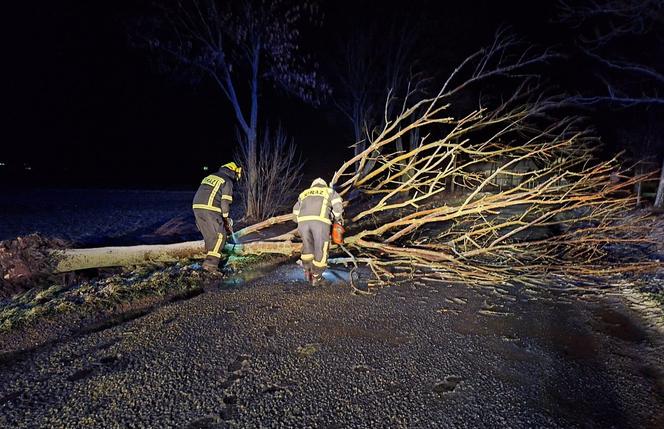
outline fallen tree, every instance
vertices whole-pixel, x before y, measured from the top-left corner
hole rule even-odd
[[[155,245],[122,246],[79,249],[67,249],[54,251],[54,255],[57,262],[54,271],[58,273],[94,268],[138,265],[146,263],[168,262],[184,258],[204,257],[204,242],[200,240],[180,243]],[[291,214],[273,217],[262,222],[251,225],[236,232],[231,240],[225,245],[224,252],[228,254],[241,255],[270,253],[269,254],[293,255],[300,252],[301,243],[291,241],[295,238],[295,230],[270,238],[261,238],[242,243],[242,239],[248,236],[257,235],[263,230],[293,219]]]
[[[652,243],[644,216],[629,216],[635,201],[629,190],[637,180],[652,179],[652,173],[630,178],[622,173],[618,158],[601,161],[595,157],[595,149],[599,143],[590,129],[581,118],[567,115],[559,97],[544,95],[536,79],[530,76],[519,77],[512,91],[460,115],[452,109],[455,95],[477,81],[495,75],[513,75],[529,64],[546,60],[552,53],[524,51],[515,58],[509,54],[516,43],[515,39],[499,37],[492,47],[467,58],[450,76],[437,95],[409,106],[406,101],[398,115],[388,120],[367,148],[342,165],[332,180],[343,195],[350,195],[353,189],[373,198],[371,203],[351,218],[362,227],[347,240],[350,247],[367,259],[377,279],[383,283],[419,274],[444,281],[493,284],[510,281],[535,283],[601,278],[656,269],[662,263],[649,260],[638,250]],[[417,148],[403,151],[399,141],[414,133],[423,136]],[[473,71],[457,85],[454,80],[468,67]],[[356,173],[370,161],[375,165],[367,174]],[[447,191],[452,185],[464,191],[456,197]],[[511,186],[503,188],[499,179],[510,178]],[[616,247],[631,248],[631,252],[615,253]],[[518,169],[525,164],[531,168]]]
[[[203,240],[172,244],[93,248],[87,249],[68,249],[60,252],[60,260],[54,272],[66,272],[92,268],[138,265],[153,262],[170,262],[178,259],[204,257],[204,244]],[[227,244],[224,249],[227,254],[241,255],[269,253],[273,254],[292,255],[300,252],[301,244],[287,241],[267,241],[265,242],[251,242],[244,244]]]
[[[368,145],[340,166],[331,182],[344,197],[351,199],[348,247],[370,267],[378,283],[384,284],[418,276],[437,281],[488,284],[507,282],[535,283],[590,279],[606,279],[627,273],[637,273],[662,267],[660,262],[646,259],[640,251],[651,243],[643,216],[629,215],[635,201],[630,191],[635,182],[653,179],[651,173],[635,177],[623,173],[618,158],[599,160],[596,156],[597,138],[582,119],[566,113],[557,96],[546,95],[535,77],[525,71],[529,66],[542,63],[556,55],[546,50],[520,49],[516,39],[499,35],[491,47],[472,54],[455,69],[436,95],[410,104],[406,96],[394,118],[387,117],[394,99],[387,98],[383,129],[375,130]],[[202,254],[202,241],[170,245],[66,250],[57,269],[62,271],[99,266],[135,264],[145,261]],[[293,231],[271,238],[245,241],[240,245],[227,245],[226,251],[237,254],[274,253],[293,255],[300,251]],[[492,98],[481,98],[477,106],[468,110],[453,107],[458,94],[489,78],[509,79],[512,88]],[[290,213],[239,230],[237,238],[247,237],[273,225],[291,221]],[[402,141],[411,141],[415,135],[419,143],[404,151]]]

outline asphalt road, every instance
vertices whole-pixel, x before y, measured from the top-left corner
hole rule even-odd
[[[161,308],[141,318],[40,350],[0,368],[0,427],[362,427],[532,428],[609,427],[664,428],[664,370],[661,340],[643,330],[638,319],[615,297],[581,299],[511,288],[483,289],[437,284],[420,284],[383,289],[374,296],[354,296],[341,281],[315,290],[304,285],[297,266],[280,266],[274,273],[244,285],[221,288]]]

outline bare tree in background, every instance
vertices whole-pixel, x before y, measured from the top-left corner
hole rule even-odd
[[[372,137],[373,131],[377,129],[400,107],[399,103],[410,97],[411,101],[423,93],[424,80],[417,70],[416,50],[419,34],[414,25],[404,24],[402,20],[390,26],[387,31],[377,27],[362,27],[355,30],[341,46],[341,54],[336,69],[336,76],[339,82],[333,97],[335,105],[351,125],[355,156],[365,150]],[[365,173],[371,170],[380,153],[376,152],[363,164],[355,167]],[[417,144],[418,137],[414,137],[409,145]],[[417,84],[411,87],[412,81]]]
[[[660,177],[656,196],[654,206],[660,210],[664,209],[664,160],[663,158],[660,173]]]
[[[602,104],[620,108],[627,107],[649,109],[642,122],[643,133],[637,131],[636,136],[644,135],[650,127],[648,117],[664,117],[664,0],[609,0],[604,2],[588,0],[572,4],[565,1],[559,1],[561,21],[575,28],[581,35],[577,41],[579,49],[595,66],[593,70],[598,82],[605,88],[603,93],[585,93],[571,97],[570,101],[578,104],[590,106]],[[664,136],[658,134],[655,142],[645,140],[633,143],[632,152],[638,152],[639,161],[645,161],[649,156],[664,162]],[[656,198],[655,207],[663,208],[664,188],[660,179]],[[654,119],[657,126],[662,120]],[[640,195],[641,183],[637,187]],[[637,169],[643,166],[638,164]]]
[[[297,154],[296,146],[293,140],[289,139],[283,127],[279,125],[274,131],[266,127],[261,134],[260,153],[257,159],[257,169],[258,175],[253,192],[249,189],[250,183],[246,180],[240,181],[241,199],[251,198],[255,199],[249,202],[245,201],[245,206],[253,206],[256,214],[254,219],[263,220],[285,210],[292,202],[294,193],[299,186],[302,175],[302,163]],[[241,145],[236,156],[244,166],[249,163],[250,154],[246,145]]]
[[[664,106],[664,0],[614,0],[602,1],[587,0],[573,4],[560,0],[560,20],[574,28],[580,35],[577,40],[579,49],[597,66],[594,70],[595,76],[604,85],[605,94],[583,94],[573,97],[573,101],[582,104],[610,103],[621,106],[645,105]]]
[[[365,31],[356,30],[342,47],[343,51],[335,74],[339,81],[339,86],[333,93],[333,98],[336,108],[344,115],[351,125],[355,154],[361,152],[366,145],[366,136],[374,115],[376,107],[375,102],[377,87],[377,81],[374,77],[380,72],[380,57],[373,52],[374,47],[374,32],[365,29]]]
[[[215,83],[221,93],[231,104],[240,136],[241,151],[244,155],[244,164],[246,185],[245,216],[251,219],[260,218],[259,206],[264,204],[255,193],[266,194],[258,188],[260,181],[259,116],[260,88],[263,83],[269,82],[306,102],[317,104],[320,95],[327,92],[327,87],[316,71],[317,66],[300,48],[301,27],[306,23],[315,23],[318,15],[316,6],[309,2],[292,3],[280,0],[242,0],[225,2],[213,0],[180,0],[161,8],[161,16],[151,22],[150,28],[146,30],[145,40],[150,48],[166,55],[174,68],[197,79],[206,78]]]
[[[658,119],[656,109],[637,110],[631,109],[627,111],[621,111],[620,116],[622,120],[615,132],[621,147],[625,148],[626,159],[633,163],[633,175],[642,176],[659,168],[660,159],[664,150],[664,123]],[[637,182],[634,191],[637,196],[637,207],[641,206],[644,191],[650,193],[648,188],[652,187],[653,183]]]

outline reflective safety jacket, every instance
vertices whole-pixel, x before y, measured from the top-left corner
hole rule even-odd
[[[193,209],[198,209],[207,210],[219,213],[224,217],[229,217],[230,204],[233,200],[233,185],[232,172],[226,168],[222,168],[216,173],[208,176],[203,179],[193,199]]]
[[[302,192],[293,208],[293,214],[296,222],[302,222],[311,220],[315,220],[330,224],[334,221],[342,221],[343,211],[342,199],[338,193],[331,188],[320,185],[316,185]]]

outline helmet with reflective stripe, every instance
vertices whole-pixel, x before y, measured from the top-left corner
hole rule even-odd
[[[320,186],[327,187],[327,183],[321,178],[317,178],[312,182],[311,187]]]
[[[242,170],[243,169],[234,162],[230,162],[221,166],[223,167],[221,168],[227,168],[235,173],[236,179],[239,180],[241,179]]]

